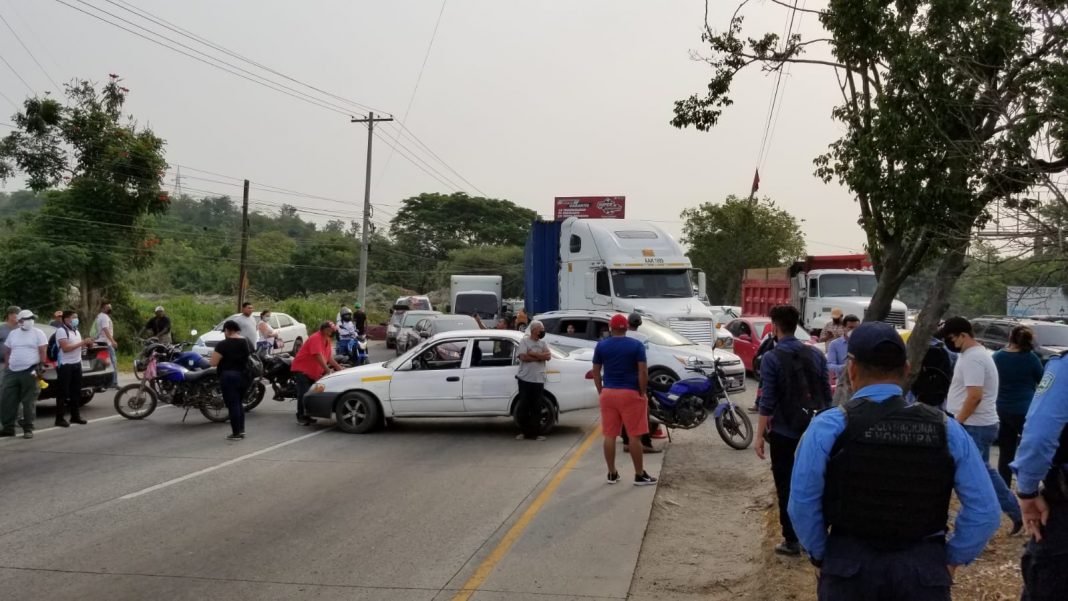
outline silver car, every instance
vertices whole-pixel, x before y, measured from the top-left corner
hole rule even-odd
[[[413,335],[414,326],[421,320],[433,316],[441,315],[440,311],[420,310],[410,310],[405,312],[399,324],[395,338],[395,349],[398,356],[406,351],[420,341],[419,337]]]

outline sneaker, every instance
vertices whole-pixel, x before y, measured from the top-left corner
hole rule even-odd
[[[750,414],[751,413],[755,414],[759,412],[759,408],[756,404],[752,406],[748,407],[747,410]]]
[[[617,484],[621,479],[619,472],[610,472],[607,476],[607,484]]]
[[[653,454],[660,453],[663,451],[650,445],[648,446],[643,446],[642,448],[644,454]]]
[[[76,424],[85,425],[88,423],[85,419],[79,416],[77,417],[73,417],[69,420],[71,424]]]
[[[641,475],[636,475],[634,479],[634,486],[645,486],[654,485],[657,483],[657,479],[647,474],[644,470]]]
[[[32,430],[25,430],[23,434],[23,438],[26,439],[32,439],[34,435]]]
[[[243,440],[244,436],[241,434],[234,434],[232,433],[226,436],[226,440],[233,441]]]
[[[59,418],[55,420],[55,427],[68,428],[69,428],[71,424],[64,419],[60,418]]]
[[[800,556],[801,550],[799,543],[795,541],[793,542],[784,541],[773,549],[776,554],[788,556]]]

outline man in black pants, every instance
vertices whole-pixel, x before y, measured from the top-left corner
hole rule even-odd
[[[762,392],[759,402],[759,423],[754,448],[758,457],[763,460],[765,456],[765,439],[770,445],[770,459],[778,500],[783,542],[775,548],[775,553],[799,557],[801,549],[787,510],[789,502],[791,476],[794,465],[794,457],[801,436],[815,412],[830,405],[831,393],[826,358],[822,353],[813,350],[794,337],[800,318],[798,310],[790,305],[779,305],[770,310],[776,344],[775,349],[764,356],[760,366]]]
[[[80,415],[80,402],[82,383],[82,358],[83,350],[93,345],[93,340],[82,340],[78,329],[79,321],[77,314],[71,310],[61,311],[61,322],[55,333],[55,340],[59,351],[57,359],[58,364],[57,371],[58,386],[55,425],[59,427],[68,427],[72,424],[84,424],[88,423]],[[64,417],[69,412],[70,418],[69,423]]]
[[[528,327],[527,334],[520,342],[518,350],[520,363],[517,375],[519,390],[518,401],[515,411],[516,419],[522,431],[516,438],[520,440],[542,440],[546,438],[540,434],[541,401],[544,387],[546,363],[551,357],[548,346],[543,340],[545,333],[544,325],[535,319]]]

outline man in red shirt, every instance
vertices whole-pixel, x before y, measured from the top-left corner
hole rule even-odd
[[[291,365],[291,369],[297,390],[297,421],[302,425],[313,425],[317,420],[308,416],[305,411],[304,398],[311,385],[331,369],[342,370],[341,366],[334,360],[331,336],[335,326],[331,321],[324,321],[320,326],[317,333],[311,335],[299,350]]]

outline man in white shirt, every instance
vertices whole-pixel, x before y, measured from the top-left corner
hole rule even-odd
[[[960,353],[955,366],[947,398],[947,412],[960,423],[973,439],[987,467],[1002,510],[1013,522],[1013,534],[1019,532],[1023,525],[1021,509],[1015,497],[1003,480],[989,465],[989,455],[992,444],[997,437],[999,421],[996,406],[999,383],[999,376],[991,354],[974,339],[972,327],[969,321],[962,317],[953,317],[946,321],[941,329],[948,349]]]
[[[83,425],[87,423],[80,415],[80,401],[82,385],[82,358],[83,350],[90,347],[94,344],[92,340],[83,340],[78,329],[79,323],[78,315],[72,310],[61,311],[60,324],[54,335],[58,352],[57,365],[57,407],[55,421],[56,427],[69,427],[71,423]],[[68,411],[70,415],[69,423],[64,417]]]
[[[111,387],[117,389],[118,387],[118,372],[117,357],[116,353],[117,345],[114,335],[113,323],[110,317],[112,310],[111,302],[103,301],[101,305],[101,311],[96,317],[93,330],[96,332],[96,342],[107,346],[109,353],[110,360],[113,370],[113,379]]]
[[[244,302],[241,307],[241,314],[233,320],[239,324],[241,336],[248,342],[251,351],[254,351],[259,340],[257,324],[256,319],[252,316],[253,312],[253,305],[249,302]]]
[[[45,363],[47,339],[42,331],[34,327],[35,320],[32,311],[22,310],[17,316],[19,328],[9,333],[4,345],[4,358],[6,365],[0,402],[0,436],[14,436],[16,419],[20,406],[22,410],[22,418],[19,423],[23,430],[23,438],[29,439],[33,437],[35,413],[35,402],[38,395],[37,373],[38,365]]]

